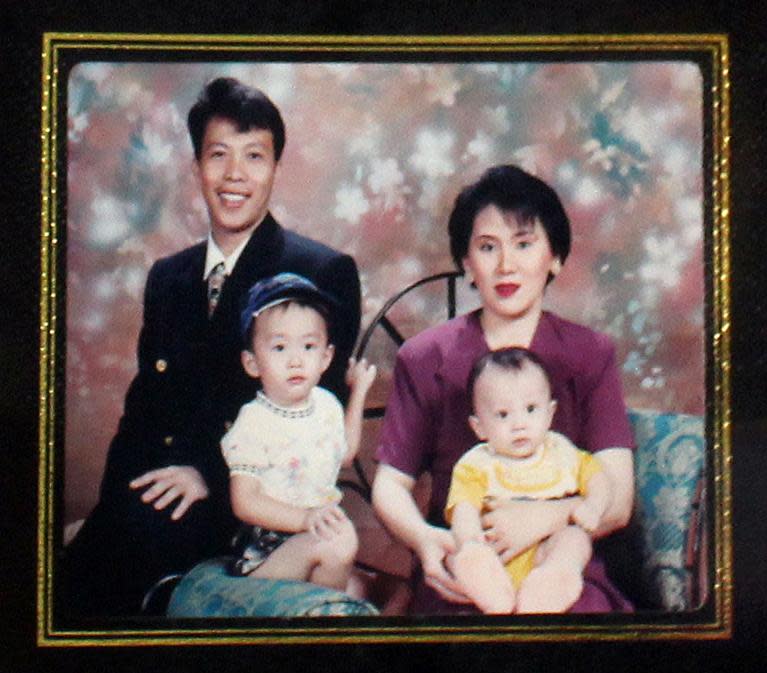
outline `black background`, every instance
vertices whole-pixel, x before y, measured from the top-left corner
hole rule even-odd
[[[123,1],[0,0],[0,262],[0,618],[0,673],[32,671],[254,671],[380,671],[433,670],[506,671],[715,671],[737,667],[745,671],[765,670],[767,584],[767,493],[759,488],[767,476],[767,281],[764,238],[767,230],[762,214],[767,197],[764,155],[767,150],[767,2],[617,2],[591,3],[550,1],[481,3],[477,2],[383,3],[245,1],[175,3]],[[732,393],[735,565],[735,634],[730,641],[699,641],[595,643],[352,645],[347,646],[95,648],[38,649],[35,644],[35,596],[39,356],[40,98],[42,35],[44,31],[81,32],[244,34],[424,34],[728,33],[731,41],[732,125],[732,190],[731,231],[732,259]]]

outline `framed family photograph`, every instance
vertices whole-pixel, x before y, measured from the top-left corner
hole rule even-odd
[[[711,640],[730,638],[734,626],[731,459],[730,44],[725,34],[377,36],[49,33],[43,35],[41,94],[40,381],[36,639],[40,647],[249,644]],[[302,319],[321,335],[310,343],[303,331],[301,371],[282,381],[277,361],[289,348],[285,333]],[[489,419],[512,419],[542,413],[540,436],[523,429],[507,441]],[[522,359],[508,366],[486,356],[511,350]],[[527,399],[523,374],[535,380],[542,401]],[[272,325],[283,342],[259,346]]]

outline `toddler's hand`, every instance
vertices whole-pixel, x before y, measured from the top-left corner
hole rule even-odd
[[[364,358],[358,361],[353,357],[349,359],[346,375],[346,382],[349,387],[362,393],[366,393],[372,385],[375,379],[377,372],[376,366],[371,364]]]
[[[308,509],[305,516],[304,523],[304,529],[313,535],[320,538],[329,539],[342,531],[341,526],[347,518],[342,509],[336,504],[332,504],[314,508]]]

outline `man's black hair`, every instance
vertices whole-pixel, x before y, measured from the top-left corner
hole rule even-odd
[[[220,117],[232,121],[240,132],[246,132],[252,129],[264,129],[272,133],[275,160],[279,162],[285,143],[285,127],[279,110],[269,98],[259,89],[245,85],[235,78],[223,77],[211,81],[202,91],[198,99],[189,112],[187,122],[196,160],[201,158],[203,140],[208,123],[214,117]]]

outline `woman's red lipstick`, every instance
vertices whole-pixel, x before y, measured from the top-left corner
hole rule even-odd
[[[511,296],[519,289],[519,285],[515,283],[503,283],[495,286],[495,290],[498,295],[504,298],[507,298]]]

